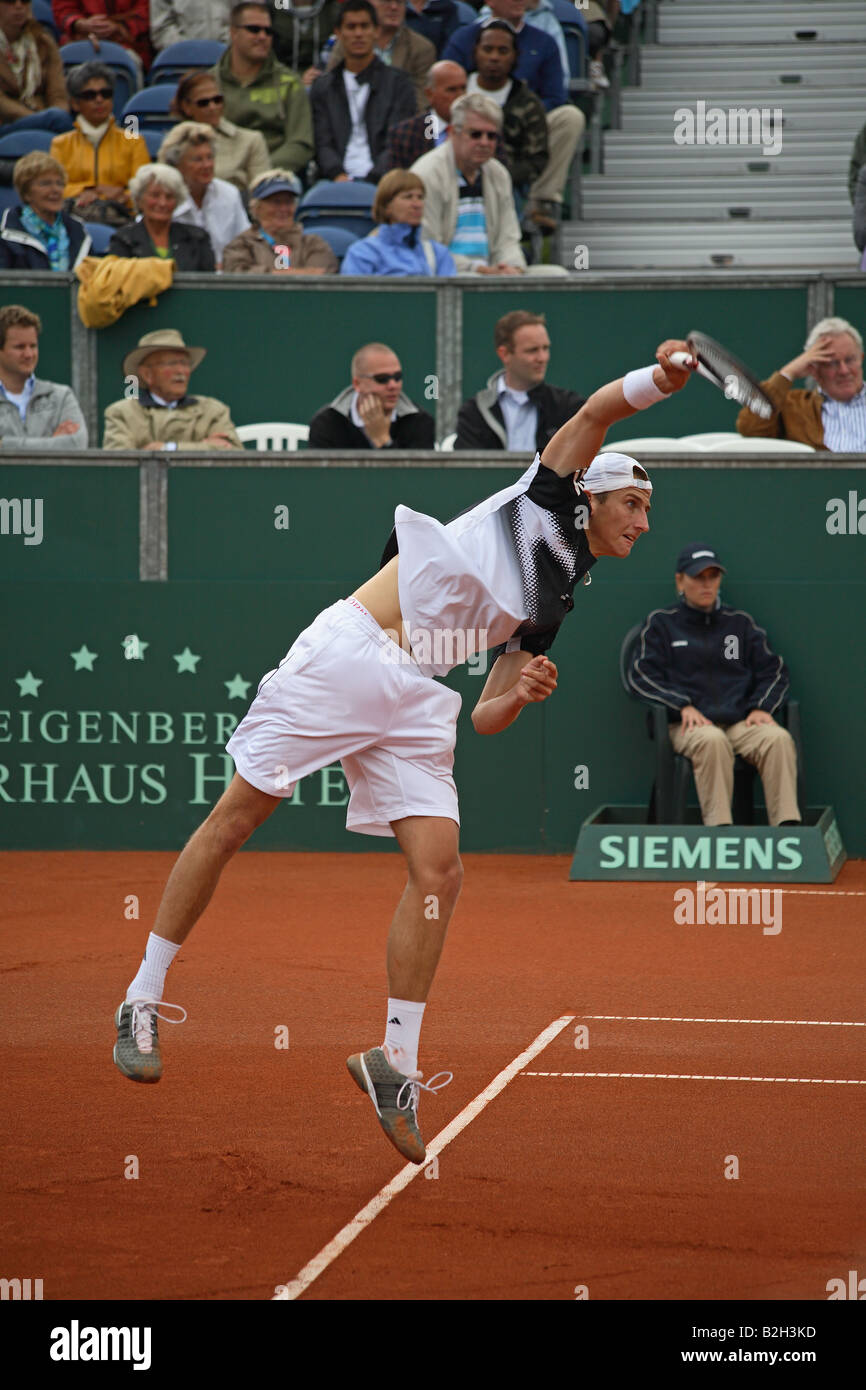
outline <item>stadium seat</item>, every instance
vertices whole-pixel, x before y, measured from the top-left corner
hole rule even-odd
[[[165,133],[164,129],[156,129],[145,127],[139,131],[148,148],[152,161],[156,161]]]
[[[477,10],[465,0],[455,0],[459,20],[461,26],[474,23],[478,20],[479,15]]]
[[[588,48],[585,33],[572,18],[571,22],[561,22],[565,43],[571,77],[569,83],[569,91],[570,95],[590,91],[590,84],[588,76]]]
[[[677,825],[687,823],[686,806],[692,771],[691,760],[675,753],[670,740],[666,706],[646,699],[635,691],[630,684],[628,677],[637,649],[644,619],[626,633],[620,652],[620,679],[627,694],[645,707],[648,735],[655,744],[655,774],[647,809],[647,823]],[[754,821],[754,783],[756,768],[737,754],[734,764],[734,787],[732,799],[732,817],[734,825],[751,825]],[[797,750],[797,796],[801,811],[807,805],[803,771],[803,755],[799,701],[789,699],[774,715],[778,722],[790,732]]]
[[[15,160],[35,150],[47,152],[55,136],[55,132],[39,129],[24,129],[0,136],[0,160]]]
[[[18,206],[20,202],[18,195],[14,187],[8,187],[0,186],[0,217],[6,209]]]
[[[303,424],[270,422],[237,427],[237,434],[243,443],[254,442],[257,451],[278,450],[297,451],[300,443],[306,443],[309,437],[309,427]]]
[[[695,445],[683,445],[682,441],[675,437],[648,436],[636,438],[621,440],[602,446],[601,452],[613,452],[628,453],[633,451],[658,453],[695,452]]]
[[[348,249],[358,238],[354,232],[343,226],[338,226],[316,222],[315,227],[315,234],[325,240],[334,252],[341,263]]]
[[[109,243],[115,229],[111,226],[105,224],[86,222],[85,226],[92,243],[90,254],[100,256],[107,254]]]
[[[98,51],[88,39],[67,44],[60,48],[60,54],[65,71],[88,61],[99,61],[107,65],[115,73],[114,114],[117,120],[130,98],[140,87],[139,71],[129,53],[120,45],[106,41],[101,42]]]
[[[123,109],[120,124],[129,116],[134,116],[139,123],[139,133],[143,134],[147,131],[165,134],[177,122],[168,112],[177,85],[165,83],[146,88],[134,94]]]
[[[149,86],[177,81],[182,75],[191,69],[210,69],[217,64],[227,46],[218,40],[190,39],[176,42],[167,46],[155,59],[150,69],[147,81]]]
[[[731,434],[723,433],[715,435],[710,433],[705,435],[699,434],[682,437],[681,443],[688,443],[695,447],[705,451],[771,453],[814,452],[811,446],[801,442],[775,438],[747,437],[736,433]]]
[[[32,8],[33,18],[40,24],[47,29],[57,43],[59,36],[50,0],[33,0]]]
[[[371,211],[377,186],[363,181],[333,182],[325,179],[316,183],[304,196],[299,205],[297,216],[306,231],[318,231],[318,223],[338,226],[354,232],[356,236],[365,236],[375,227]]]
[[[445,436],[436,446],[439,451],[450,452],[454,451],[457,436],[456,431]]]

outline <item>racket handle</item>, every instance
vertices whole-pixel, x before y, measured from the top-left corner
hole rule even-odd
[[[695,359],[687,352],[677,351],[670,354],[670,360],[673,365],[680,367],[687,367],[692,368],[696,366]]]

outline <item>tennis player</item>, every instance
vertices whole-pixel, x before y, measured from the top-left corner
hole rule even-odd
[[[458,851],[459,811],[452,769],[460,695],[434,679],[480,651],[492,649],[493,665],[471,719],[479,734],[493,734],[509,726],[527,704],[547,700],[556,688],[558,670],[546,654],[573,601],[573,589],[600,556],[626,557],[648,526],[652,485],[641,465],[622,453],[598,454],[609,426],[683,388],[692,372],[669,359],[688,344],[666,340],[656,352],[657,365],[636,370],[596,391],[517,481],[445,525],[400,505],[395,511],[396,555],[350,596],[325,609],[297,639],[278,667],[264,675],[249,710],[227,744],[237,770],[228,788],[180,854],[168,879],[141,966],[116,1014],[115,1064],[131,1081],[154,1082],[163,1074],[156,1021],[183,1022],[185,1009],[162,1002],[166,970],[208,903],[227,863],[302,778],[339,759],[349,787],[347,829],[396,839],[407,860],[408,880],[391,924],[387,946],[388,995],[384,1043],[348,1058],[349,1072],[371,1100],[383,1131],[403,1156],[420,1165],[426,1156],[416,1117],[420,1090],[437,1091],[452,1078],[446,1071],[424,1083],[417,1060],[422,1016],[463,878]]]

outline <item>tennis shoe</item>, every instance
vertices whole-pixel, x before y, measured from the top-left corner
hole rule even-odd
[[[356,1083],[372,1100],[381,1127],[389,1140],[405,1158],[418,1165],[425,1161],[426,1151],[418,1126],[417,1114],[420,1090],[424,1090],[435,1094],[452,1080],[452,1072],[440,1072],[425,1083],[420,1072],[405,1074],[392,1067],[383,1047],[377,1047],[361,1054],[356,1054],[348,1058],[347,1067]]]
[[[155,1083],[162,1077],[162,1062],[158,1034],[158,1018],[168,1023],[181,1023],[187,1018],[186,1012],[181,1006],[168,1004],[161,1001],[144,999],[121,1003],[115,1014],[117,1038],[113,1051],[113,1060],[121,1072],[130,1080],[146,1083]],[[159,1009],[176,1009],[182,1017],[172,1018]]]

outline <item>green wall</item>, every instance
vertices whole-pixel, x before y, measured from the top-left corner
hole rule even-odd
[[[0,839],[6,848],[177,848],[200,821],[231,769],[222,752],[226,734],[245,711],[263,673],[277,664],[302,626],[374,571],[398,500],[446,518],[514,478],[514,469],[387,468],[195,469],[181,465],[168,471],[169,582],[140,583],[135,577],[138,540],[134,519],[135,470],[0,468],[0,496],[33,495],[36,478],[44,503],[43,545],[25,548],[20,537],[0,537],[6,568],[0,599]],[[648,794],[653,762],[642,710],[619,686],[618,655],[623,634],[643,614],[672,598],[674,558],[683,544],[704,539],[718,548],[728,569],[723,596],[754,613],[790,666],[793,691],[801,701],[809,803],[835,805],[849,854],[866,854],[866,754],[861,736],[866,590],[865,536],[827,534],[828,499],[866,496],[866,469],[696,466],[656,466],[651,530],[627,561],[600,560],[552,650],[560,672],[559,690],[546,705],[527,710],[510,730],[486,740],[475,734],[467,717],[484,681],[465,668],[448,679],[463,695],[456,768],[466,850],[569,851],[581,820],[601,802],[642,802]],[[345,832],[341,775],[337,772],[305,780],[295,805],[286,805],[254,836],[253,848],[387,849],[387,843]],[[274,507],[289,506],[289,530],[274,528]],[[175,658],[188,650],[199,658],[194,671],[181,671]],[[589,788],[574,790],[574,768],[589,770]],[[89,671],[72,660],[83,649],[97,654]],[[28,672],[39,683],[35,694],[18,694]],[[127,656],[130,636],[139,638],[141,658]],[[84,518],[100,518],[98,531],[83,531]]]

